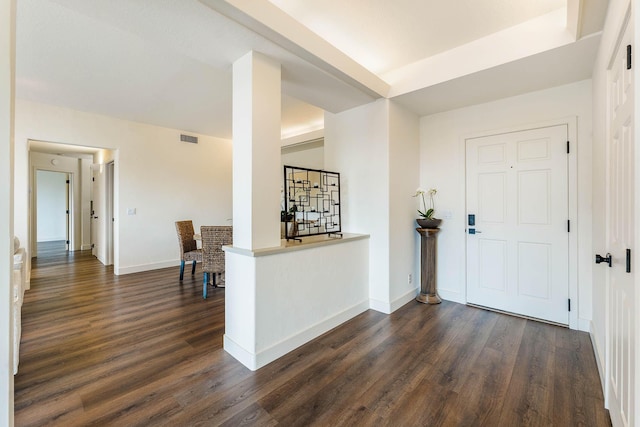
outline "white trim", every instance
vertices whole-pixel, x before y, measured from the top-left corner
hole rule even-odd
[[[421,290],[417,287],[408,291],[404,294],[392,301],[390,305],[390,309],[391,309],[390,313],[394,312],[403,306],[416,298],[420,291]]]
[[[590,332],[592,324],[591,320],[582,318],[578,318],[578,328],[576,328],[580,331],[586,332]]]
[[[527,124],[516,125],[504,128],[472,132],[462,135],[459,142],[462,155],[462,169],[466,175],[466,141],[471,139],[548,127],[567,125],[567,135],[571,148],[568,157],[568,190],[569,194],[568,213],[572,226],[572,230],[569,234],[569,297],[572,302],[572,309],[569,313],[569,329],[581,329],[578,320],[579,303],[578,280],[578,181],[577,152],[579,144],[577,133],[577,115]],[[464,286],[465,294],[462,300],[454,299],[450,300],[466,304],[467,273],[466,268],[466,238],[465,241],[465,277]],[[461,193],[464,200],[463,206],[466,212],[466,178],[461,183],[462,189]],[[449,299],[445,297],[441,294],[442,298]]]
[[[172,267],[178,267],[180,264],[180,260],[169,260],[155,263],[147,264],[143,264],[118,268],[114,268],[114,275],[124,275],[134,273],[154,270]],[[176,269],[176,275],[179,273]],[[184,268],[187,269],[187,267]]]
[[[91,248],[91,244],[83,244],[80,249],[81,251],[86,250],[90,250]]]
[[[605,359],[603,354],[597,344],[597,339],[594,332],[593,323],[589,321],[589,333],[593,349],[598,371],[601,385],[604,394],[606,395],[605,390],[605,372],[604,368],[605,364]]]
[[[462,304],[467,304],[466,297],[466,292],[463,294],[458,292],[442,289],[437,289],[437,293],[441,298],[441,299]],[[465,275],[465,281],[464,286],[465,292],[466,290],[466,273]]]
[[[404,294],[394,300],[390,302],[383,301],[371,298],[369,300],[369,308],[376,311],[386,314],[390,314],[397,310],[412,300],[416,298],[421,289],[415,288],[408,291]]]
[[[256,355],[248,351],[234,341],[225,334],[223,337],[223,346],[224,350],[241,363],[248,368],[253,371],[257,370]]]
[[[376,311],[386,314],[390,314],[391,312],[391,305],[390,303],[370,298],[369,301],[369,308]]]
[[[224,338],[224,349],[244,365],[253,371],[265,366],[270,363],[330,330],[366,311],[369,307],[368,301],[363,301],[332,316],[269,347],[254,354],[236,343],[225,335]]]

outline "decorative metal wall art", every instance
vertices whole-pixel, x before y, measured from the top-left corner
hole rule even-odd
[[[298,240],[302,237],[325,234],[341,238],[340,173],[290,166],[284,166],[284,210],[280,218],[285,222],[285,238]]]

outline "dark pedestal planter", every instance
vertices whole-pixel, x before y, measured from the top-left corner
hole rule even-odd
[[[437,294],[437,274],[436,270],[437,252],[437,235],[440,230],[436,228],[418,228],[416,229],[421,236],[421,289],[420,293],[415,299],[421,303],[438,304],[442,301]]]

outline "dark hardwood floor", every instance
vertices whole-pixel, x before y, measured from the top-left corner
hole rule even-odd
[[[588,334],[447,302],[434,306],[411,302],[389,316],[370,310],[254,373],[247,369],[221,349],[224,329],[224,289],[212,289],[207,300],[201,299],[201,272],[179,284],[177,268],[114,277],[111,267],[104,267],[88,253],[42,248],[33,263],[31,290],[26,293],[23,308],[23,331],[19,372],[15,379],[15,421],[17,426],[57,425],[62,426],[239,426],[243,425],[322,426],[610,426]]]

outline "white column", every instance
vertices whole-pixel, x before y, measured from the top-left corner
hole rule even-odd
[[[12,341],[13,322],[12,318],[13,306],[13,294],[11,285],[13,261],[13,203],[14,109],[15,53],[15,0],[0,0],[0,202],[0,316],[4,317],[0,323],[0,425],[9,426],[13,425],[13,402],[14,386],[13,382]]]
[[[260,53],[250,52],[234,63],[233,68],[233,247],[251,251],[258,249],[280,246],[280,191],[282,176],[280,169],[281,85],[280,65]],[[257,369],[257,312],[267,303],[257,298],[260,277],[256,267],[256,258],[243,254],[226,252],[225,268],[227,285],[225,293],[225,326],[224,349],[251,369]]]
[[[233,68],[233,205],[234,247],[252,250],[280,245],[280,191],[282,176],[280,169],[281,121],[281,66],[259,52],[249,52],[234,63]]]

